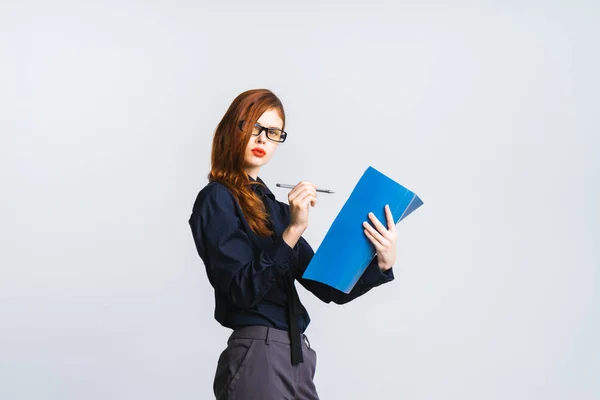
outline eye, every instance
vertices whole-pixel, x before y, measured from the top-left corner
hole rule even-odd
[[[270,136],[275,139],[280,139],[281,135],[281,131],[278,129],[276,129],[272,128],[274,129],[269,129],[268,132],[269,136]]]

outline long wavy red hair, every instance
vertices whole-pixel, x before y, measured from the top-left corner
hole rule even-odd
[[[273,234],[263,202],[253,190],[251,186],[261,183],[251,181],[244,169],[245,163],[245,151],[248,143],[252,136],[252,130],[254,125],[265,111],[273,109],[277,111],[285,126],[285,114],[283,106],[278,97],[269,90],[265,89],[254,89],[243,92],[235,98],[218,125],[214,135],[211,156],[211,170],[208,176],[209,182],[218,182],[229,188],[237,200],[251,228],[258,236],[269,236]]]

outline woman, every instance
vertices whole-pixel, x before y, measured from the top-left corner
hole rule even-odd
[[[213,387],[216,399],[319,399],[313,381],[316,365],[316,354],[303,333],[310,322],[309,315],[299,300],[294,283],[294,279],[324,302],[346,303],[379,285],[393,280],[392,266],[396,258],[396,231],[391,212],[386,205],[387,229],[370,213],[371,224],[364,222],[363,227],[365,233],[378,253],[349,295],[321,283],[303,279],[302,275],[314,253],[311,247],[301,236],[308,226],[310,208],[317,204],[317,194],[315,184],[300,181],[288,194],[289,205],[278,201],[258,175],[261,168],[271,160],[278,146],[286,140],[284,109],[279,99],[269,90],[247,90],[234,100],[217,127],[213,142],[209,182],[197,196],[189,222],[198,252],[206,267],[207,275],[215,294],[215,318],[221,325],[233,329],[226,348],[219,358]]]

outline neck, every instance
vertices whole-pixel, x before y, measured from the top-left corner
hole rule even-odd
[[[256,180],[258,177],[258,173],[259,175],[260,168],[256,167],[257,168],[249,168],[245,169],[245,172],[254,179]]]

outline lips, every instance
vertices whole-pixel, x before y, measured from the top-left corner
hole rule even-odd
[[[259,148],[256,148],[251,150],[253,154],[257,157],[261,158],[265,156],[266,154],[267,153],[263,150]]]

